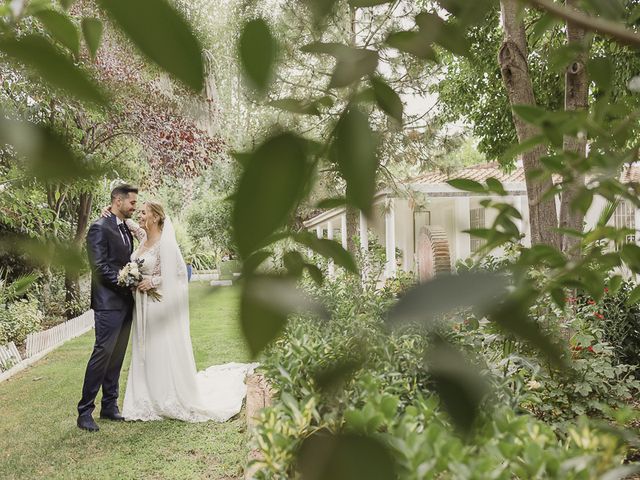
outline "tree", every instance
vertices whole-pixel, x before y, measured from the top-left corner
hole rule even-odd
[[[501,6],[502,22],[505,34],[505,39],[499,54],[499,59],[502,76],[512,105],[537,106],[528,64],[528,50],[524,25],[519,15],[519,5],[517,0],[501,0]],[[545,194],[552,189],[552,182],[551,177],[543,180],[533,178],[532,172],[541,168],[540,158],[545,154],[546,150],[542,144],[524,152],[522,156],[526,177],[527,191],[531,229],[531,240],[534,245],[542,243],[555,246],[561,246],[556,232],[557,218],[557,212],[554,198],[545,198]],[[540,129],[529,123],[514,113],[514,120],[519,142],[525,143],[540,135]]]

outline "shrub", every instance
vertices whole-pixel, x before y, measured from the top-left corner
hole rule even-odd
[[[0,344],[11,342],[18,344],[24,343],[28,334],[38,331],[41,327],[44,317],[42,313],[39,309],[38,303],[33,299],[23,299],[10,303],[0,310]]]
[[[584,315],[589,316],[595,324],[601,327],[604,340],[612,345],[615,358],[618,363],[640,367],[640,306],[629,302],[631,292],[637,285],[632,282],[624,282],[615,293],[607,291],[604,297],[598,304],[590,303],[588,299],[584,299],[578,306]]]
[[[296,453],[304,439],[320,430],[371,435],[389,446],[399,467],[398,477],[402,479],[494,478],[501,479],[521,478],[590,479],[599,477],[622,462],[626,446],[621,436],[599,428],[583,414],[608,415],[608,407],[621,407],[639,386],[627,377],[631,368],[613,363],[611,346],[579,319],[571,327],[576,330],[570,341],[573,348],[575,374],[563,376],[533,355],[531,349],[498,331],[492,324],[477,320],[468,312],[460,312],[451,319],[457,327],[446,335],[464,349],[495,388],[485,400],[476,427],[468,438],[459,435],[433,392],[430,376],[424,366],[425,354],[429,347],[428,341],[416,326],[389,333],[384,324],[384,312],[395,300],[398,291],[395,285],[376,290],[375,269],[371,269],[372,277],[362,284],[357,277],[340,275],[318,287],[309,282],[307,288],[327,305],[332,315],[329,320],[298,317],[289,322],[285,334],[268,350],[262,368],[276,391],[276,403],[261,412],[253,443],[263,454],[257,478],[296,478]],[[533,306],[536,313],[544,312],[539,321],[555,329],[565,312],[546,305]],[[348,364],[354,358],[361,357],[362,363]]]

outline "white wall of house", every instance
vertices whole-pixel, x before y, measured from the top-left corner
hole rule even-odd
[[[392,276],[396,272],[395,247],[403,253],[399,267],[406,271],[416,271],[415,238],[425,224],[440,226],[445,230],[449,243],[452,266],[459,260],[465,260],[473,253],[471,235],[462,232],[471,228],[471,213],[473,209],[483,208],[480,202],[487,197],[463,194],[447,185],[429,185],[414,191],[412,199],[398,198],[383,194],[378,195],[372,217],[361,223],[360,228],[366,223],[367,231],[374,235],[387,254],[388,261],[385,275]],[[326,238],[342,239],[341,233],[345,226],[344,209],[336,209],[317,216],[305,223],[308,229],[322,235]],[[519,229],[525,236],[522,241],[525,246],[531,246],[530,226],[527,197],[524,193],[524,185],[515,184],[510,187],[514,194],[503,197],[491,197],[492,200],[507,202],[519,210],[523,218],[515,222]],[[595,226],[608,200],[596,195],[585,217],[585,229],[589,230]],[[490,228],[496,217],[497,211],[493,209],[484,209],[484,228]],[[640,210],[631,207],[636,216],[630,220],[634,229],[640,228]],[[491,253],[497,255],[503,254],[503,250],[496,250]],[[640,244],[640,235],[636,234],[635,241]],[[327,231],[330,225],[333,231]],[[609,223],[614,224],[613,218]],[[418,206],[414,211],[414,204]]]

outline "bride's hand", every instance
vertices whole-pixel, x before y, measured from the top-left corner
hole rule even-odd
[[[154,288],[152,283],[150,279],[149,279],[144,278],[138,285],[138,290],[145,292]]]
[[[102,208],[101,213],[101,217],[106,218],[108,218],[112,216],[113,215],[111,211],[111,206],[106,206]]]

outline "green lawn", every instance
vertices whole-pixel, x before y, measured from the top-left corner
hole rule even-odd
[[[247,453],[244,414],[224,424],[213,423],[189,424],[176,421],[116,423],[96,419],[102,430],[93,434],[79,430],[76,426],[76,406],[80,394],[84,371],[93,343],[93,332],[72,340],[27,370],[0,384],[0,479],[60,478],[79,479],[95,478],[106,479],[233,479],[241,476]],[[238,328],[238,291],[234,288],[222,288],[214,292],[203,284],[193,284],[191,288],[191,329],[196,361],[199,369],[230,361],[248,361],[248,354]],[[130,360],[127,355],[121,379],[121,405]]]

